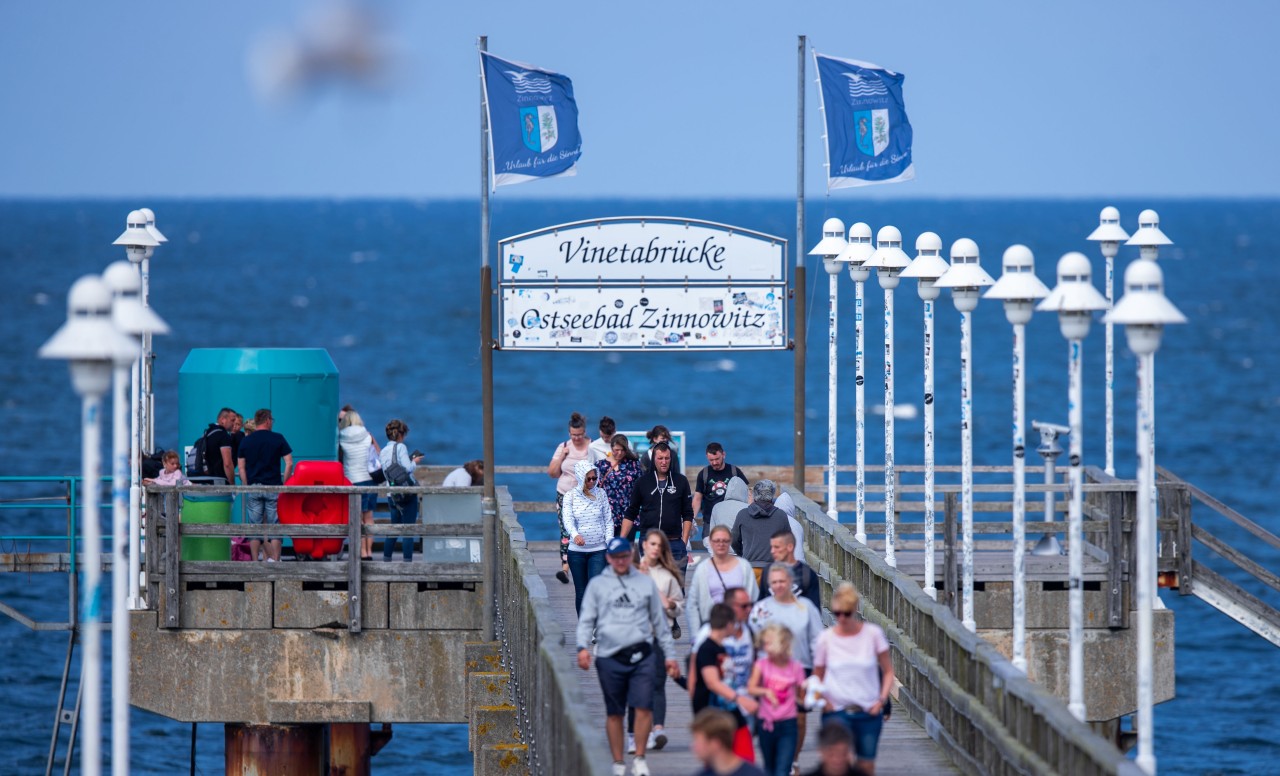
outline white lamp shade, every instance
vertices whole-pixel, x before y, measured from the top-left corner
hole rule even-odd
[[[1143,210],[1139,217],[1139,229],[1125,244],[1140,247],[1156,247],[1172,245],[1172,241],[1159,229],[1159,217],[1155,210]]]
[[[844,235],[844,224],[839,218],[829,218],[823,224],[823,239],[808,252],[810,256],[820,256],[837,261],[847,245]]]
[[[1001,277],[984,293],[984,298],[999,300],[1037,300],[1045,298],[1050,292],[1048,288],[1034,273],[1034,258],[1030,249],[1022,245],[1014,245],[1005,250],[1002,262],[1003,270]]]
[[[924,232],[916,240],[917,255],[900,275],[905,278],[916,278],[922,280],[935,280],[947,271],[949,266],[946,260],[941,256],[942,246],[941,238],[935,233],[931,232]]]
[[[877,235],[877,248],[866,261],[863,266],[878,270],[901,271],[911,264],[911,259],[901,248],[902,239],[900,230],[893,226],[885,226],[880,229]]]
[[[1120,217],[1118,209],[1109,205],[1100,212],[1099,225],[1086,239],[1097,242],[1121,242],[1129,239],[1129,235],[1119,224]]]
[[[41,358],[84,362],[88,361],[130,363],[139,356],[140,343],[118,330],[112,322],[112,294],[105,282],[97,275],[85,275],[75,282],[68,295],[68,319],[38,351]]]
[[[990,286],[996,281],[980,266],[978,246],[970,238],[961,238],[954,243],[951,250],[951,262],[947,271],[935,281],[935,285],[942,288],[980,288]]]
[[[165,243],[169,241],[158,229],[155,224],[155,216],[153,211],[149,208],[144,207],[139,210],[143,217],[146,229],[150,235],[160,243]]]
[[[1104,318],[1107,322],[1124,325],[1150,325],[1181,324],[1186,322],[1186,318],[1162,292],[1162,272],[1155,262],[1139,260],[1131,263],[1125,273],[1125,294]]]
[[[1035,308],[1040,311],[1067,313],[1089,312],[1108,309],[1108,304],[1105,298],[1091,283],[1091,266],[1087,257],[1077,252],[1071,252],[1063,256],[1059,261],[1057,269],[1058,283]]]

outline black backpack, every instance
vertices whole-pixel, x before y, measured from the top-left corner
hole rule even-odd
[[[186,452],[186,473],[187,477],[209,476],[206,453],[209,433],[218,426],[214,423],[202,435]]]

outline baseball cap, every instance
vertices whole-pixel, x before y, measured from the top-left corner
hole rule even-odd
[[[626,538],[620,537],[614,537],[608,543],[606,549],[606,554],[611,555],[630,553],[632,549],[632,545]]]

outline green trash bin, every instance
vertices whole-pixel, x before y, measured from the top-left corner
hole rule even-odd
[[[188,493],[183,496],[183,506],[180,518],[181,523],[230,524],[233,498],[229,495],[201,495]],[[209,561],[230,561],[230,537],[183,537],[180,556],[182,560]]]

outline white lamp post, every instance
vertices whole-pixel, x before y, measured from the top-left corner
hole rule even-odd
[[[1150,418],[1146,414],[1146,401],[1152,393],[1149,367],[1159,346],[1164,325],[1185,323],[1186,319],[1164,295],[1162,289],[1162,273],[1155,261],[1139,260],[1131,263],[1125,273],[1125,294],[1106,318],[1107,322],[1124,325],[1128,346],[1138,358],[1137,445],[1139,491],[1137,501],[1136,531],[1138,544],[1136,569],[1137,625],[1137,720],[1138,748],[1136,764],[1149,774],[1155,774],[1156,764],[1153,749],[1153,670],[1154,652],[1152,612],[1156,588],[1156,546],[1155,513],[1149,500],[1144,497],[1151,484],[1148,460],[1151,448]]]
[[[901,274],[901,278],[918,278],[918,293],[924,304],[923,331],[924,393],[923,397],[924,429],[924,523],[925,537],[924,592],[936,601],[934,529],[935,521],[934,494],[935,475],[934,436],[934,379],[933,370],[934,302],[941,293],[933,282],[946,272],[949,265],[941,256],[942,240],[935,232],[924,232],[916,240],[917,256]]]
[[[132,365],[138,360],[136,352],[132,358],[115,361],[113,370],[112,439],[113,469],[112,538],[113,552],[112,575],[112,719],[113,723],[112,750],[113,774],[128,775],[130,761],[129,748],[130,656],[128,591],[130,570],[131,544],[134,537],[129,530],[128,483],[130,414],[126,395]],[[140,280],[136,271],[127,261],[118,261],[110,264],[102,278],[113,293],[112,319],[118,331],[137,338],[146,333],[168,333],[167,324],[139,301]]]
[[[1146,392],[1146,404],[1145,411],[1150,428],[1148,450],[1146,461],[1148,471],[1147,490],[1152,516],[1158,516],[1155,462],[1156,413],[1154,399],[1155,371],[1154,352],[1147,365],[1145,375],[1149,388]],[[1126,244],[1140,247],[1140,259],[1156,262],[1160,247],[1174,244],[1159,228],[1159,217],[1156,211],[1147,208],[1139,214],[1139,229]]]
[[[1058,313],[1061,333],[1069,341],[1069,377],[1068,422],[1070,433],[1069,456],[1069,522],[1068,526],[1069,562],[1069,711],[1083,722],[1085,718],[1084,687],[1083,625],[1082,452],[1082,375],[1081,358],[1082,342],[1089,332],[1092,313],[1107,308],[1106,299],[1090,284],[1091,270],[1089,259],[1080,253],[1070,252],[1059,260],[1057,269],[1058,283],[1048,296],[1037,306],[1037,310]]]
[[[143,609],[140,586],[141,526],[141,460],[144,399],[142,385],[147,357],[145,347],[141,358],[134,364],[131,385],[131,413],[130,442],[129,533],[130,537],[129,572],[129,604],[132,609]],[[141,210],[128,213],[126,231],[112,243],[124,246],[129,262],[138,269],[140,289],[145,293],[147,274],[143,269],[159,242],[146,227],[145,216]]]
[[[977,306],[982,288],[992,285],[994,281],[981,267],[977,243],[968,238],[960,238],[951,247],[951,265],[947,272],[935,281],[937,288],[951,288],[954,307],[961,313],[961,416],[962,471],[961,482],[962,519],[962,622],[971,632],[976,630],[973,596],[974,582],[973,553],[973,466],[972,439],[973,422],[972,401],[972,337],[971,314]]]
[[[856,519],[855,539],[865,545],[867,538],[865,527],[865,399],[864,392],[865,374],[864,351],[864,285],[871,271],[864,264],[875,251],[871,244],[872,232],[869,224],[858,222],[849,227],[847,244],[840,256],[840,261],[848,265],[850,275],[855,283],[856,298],[855,306],[855,467]]]
[[[1022,245],[1013,245],[1003,254],[1003,271],[999,280],[983,295],[987,298],[1002,300],[1007,318],[1013,327],[1013,466],[1014,472],[1013,521],[1013,664],[1025,673],[1027,665],[1025,653],[1025,520],[1025,329],[1032,316],[1034,302],[1048,295],[1049,290],[1034,273],[1034,258],[1030,249]]]
[[[1115,207],[1107,206],[1101,211],[1099,226],[1088,236],[1088,240],[1098,242],[1105,261],[1104,295],[1109,306],[1113,302],[1114,260],[1118,253],[1120,242],[1128,240],[1129,236],[1121,226],[1119,212]],[[1105,411],[1105,472],[1114,477],[1114,337],[1113,324],[1106,322],[1105,363],[1106,404]]]
[[[843,222],[837,218],[829,218],[824,222],[822,239],[808,254],[822,257],[829,280],[829,289],[828,418],[828,517],[838,521],[837,496],[837,422],[838,350],[837,346],[838,278],[841,271],[840,256],[846,246]]]
[[[150,451],[155,450],[154,433],[154,397],[153,368],[154,356],[150,333],[143,333],[142,338],[143,353],[142,368],[143,385],[142,390],[143,403],[142,408],[142,437],[143,449]],[[155,214],[150,208],[144,207],[139,209],[146,230],[151,237],[161,244],[168,242],[164,234],[159,231],[155,224]],[[142,283],[141,302],[144,307],[149,307],[149,266],[153,251],[147,251],[140,266]]]
[[[69,360],[73,387],[82,400],[82,481],[83,485],[81,522],[83,547],[81,621],[83,652],[82,688],[84,725],[81,772],[87,776],[99,776],[101,765],[102,680],[101,617],[99,605],[101,578],[101,536],[98,505],[101,464],[101,418],[102,400],[112,381],[112,365],[137,359],[138,343],[116,330],[111,321],[112,298],[110,290],[99,276],[87,275],[75,281],[68,296],[68,321],[39,349],[40,358]]]
[[[892,567],[896,566],[895,549],[895,517],[896,475],[894,457],[895,418],[894,413],[894,290],[898,286],[900,273],[912,262],[901,248],[902,239],[900,231],[895,226],[884,226],[877,232],[877,249],[863,266],[875,269],[881,286],[884,291],[885,347],[885,388],[884,411],[885,437],[884,505],[885,513],[885,562]]]

